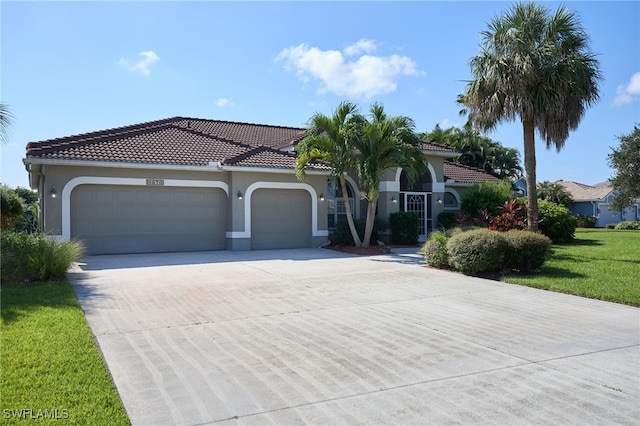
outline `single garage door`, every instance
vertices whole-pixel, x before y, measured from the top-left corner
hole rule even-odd
[[[304,190],[259,189],[252,193],[251,202],[251,250],[290,248],[305,248],[311,246],[311,195]]]
[[[83,241],[86,246],[88,254],[105,254],[215,250],[225,249],[225,215],[226,195],[223,190],[216,188],[150,187],[91,185],[80,185],[74,189],[71,195],[71,236]]]

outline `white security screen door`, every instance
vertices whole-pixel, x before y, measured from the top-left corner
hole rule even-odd
[[[431,207],[431,193],[419,192],[404,192],[404,211],[417,214],[419,223],[419,241],[425,242],[428,231],[432,228]]]

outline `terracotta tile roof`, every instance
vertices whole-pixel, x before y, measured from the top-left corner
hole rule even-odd
[[[177,117],[167,119],[36,142],[27,143],[27,157],[76,160],[160,164],[193,165],[207,165],[214,160],[240,166],[269,167],[293,169],[295,158],[292,154],[264,146],[286,146],[304,136],[306,129]],[[311,163],[309,169],[328,170],[328,167],[319,163]]]
[[[460,153],[457,149],[444,145],[439,144],[434,142],[427,142],[423,141],[422,144],[422,149],[426,151],[437,152],[445,152],[454,154],[460,154]]]
[[[456,163],[449,161],[444,161],[443,168],[445,179],[450,179],[462,183],[471,183],[494,182],[499,182],[500,179],[485,172],[483,170]]]
[[[570,181],[556,181],[560,184],[570,193],[574,201],[594,201],[603,199],[613,191],[613,187],[601,186],[592,186]]]
[[[279,149],[296,143],[306,135],[306,128],[299,128],[267,125],[214,120],[210,120],[187,118],[183,118],[175,124],[185,127],[189,127],[212,136],[229,140],[253,146],[266,146]]]
[[[249,150],[239,155],[232,158],[225,158],[222,162],[223,165],[229,165],[251,167],[278,168],[283,168],[290,169],[294,168],[296,158],[296,154],[281,151],[264,146],[260,146]],[[319,163],[313,163],[308,165],[308,169],[315,170],[323,170],[330,171],[330,166]]]

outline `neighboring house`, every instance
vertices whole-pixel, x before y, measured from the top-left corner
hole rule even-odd
[[[610,205],[615,195],[615,191],[608,181],[606,182],[592,186],[570,181],[558,181],[567,191],[573,199],[573,204],[568,207],[573,215],[581,214],[596,217],[596,227],[604,227],[608,224],[613,224],[628,220],[632,221],[640,219],[640,200],[636,200],[636,203],[622,212],[618,212],[610,210]]]
[[[308,165],[306,181],[298,181],[294,172],[296,144],[306,135],[306,129],[213,120],[175,117],[167,119],[30,143],[23,161],[29,174],[30,186],[40,193],[40,229],[54,238],[65,240],[77,239],[83,241],[89,254],[208,250],[244,250],[314,247],[327,243],[330,231],[345,213],[340,193],[328,181],[330,170],[327,165],[315,162]],[[412,187],[408,186],[406,177],[401,169],[386,170],[381,181],[377,216],[388,220],[389,215],[400,210],[416,212],[420,219],[421,240],[436,226],[437,216],[442,210],[459,210],[460,198],[467,187],[480,182],[499,180],[479,170],[450,162],[460,154],[455,149],[425,142],[423,148],[429,164],[429,171]],[[357,199],[360,192],[356,174],[349,174],[347,180],[355,217],[366,216],[366,201]]]

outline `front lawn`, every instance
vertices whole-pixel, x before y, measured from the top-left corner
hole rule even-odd
[[[71,286],[68,282],[53,282],[11,285],[1,285],[1,299],[0,368],[1,372],[0,393],[3,425],[36,420],[64,424],[95,425],[128,425],[130,422],[90,331]]]
[[[502,281],[555,291],[626,304],[640,307],[640,231],[633,231],[594,229],[577,229],[575,235],[576,241],[571,244],[553,245],[553,255],[545,263],[538,274],[522,276],[513,274],[504,276]]]

